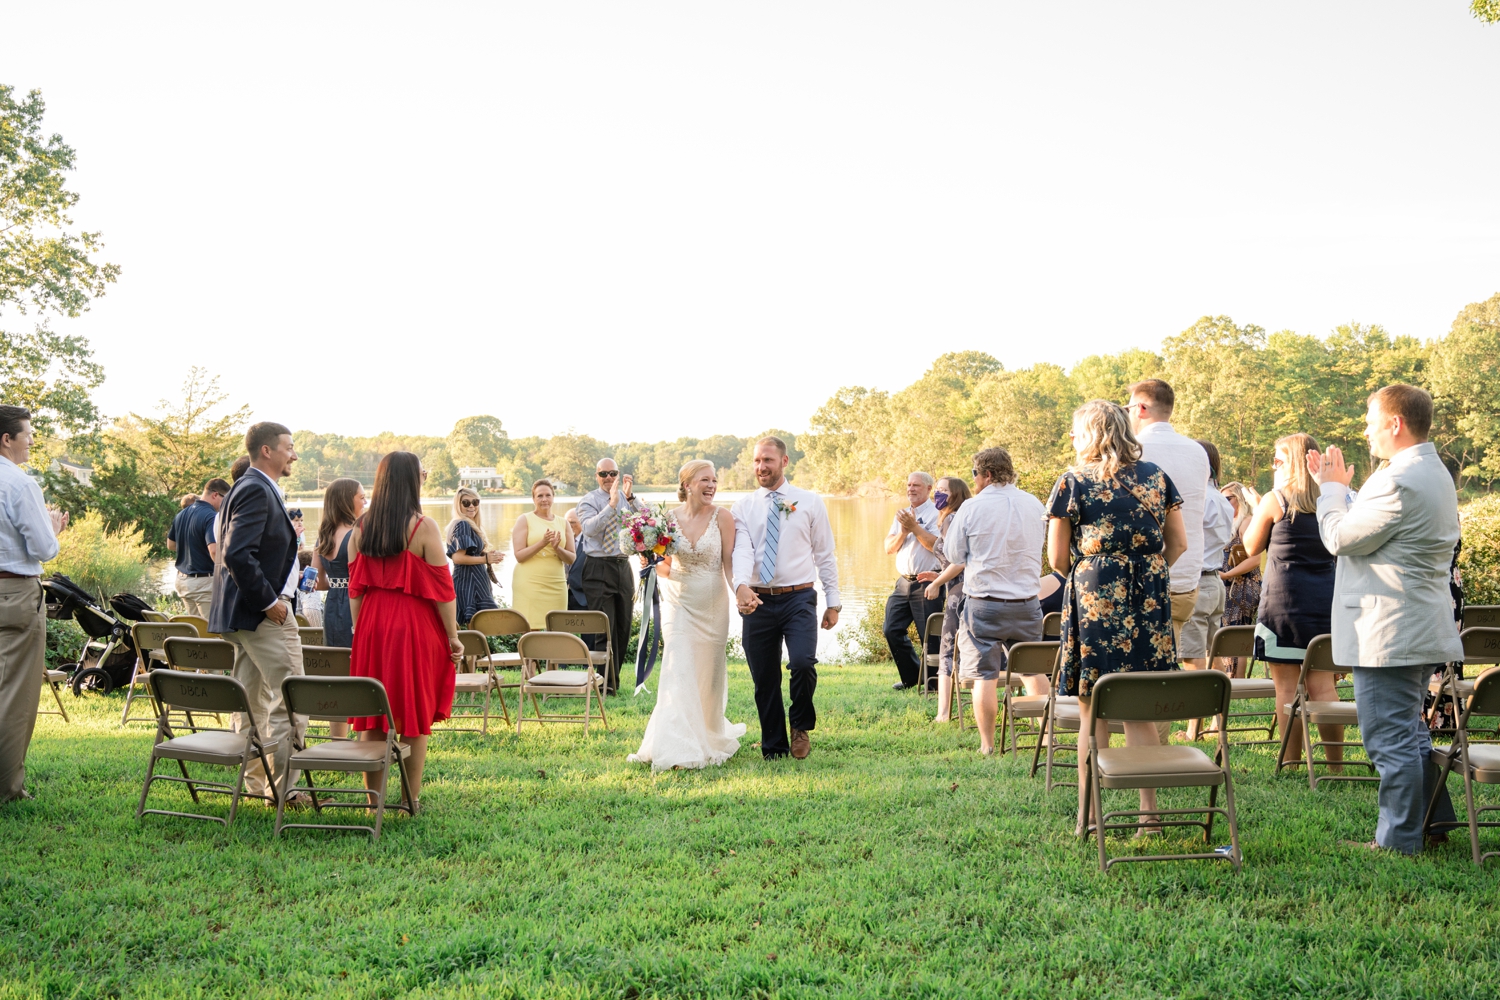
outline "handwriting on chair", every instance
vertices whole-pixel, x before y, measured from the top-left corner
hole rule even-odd
[[[208,690],[204,687],[192,684],[184,683],[178,683],[179,695],[185,698],[201,699],[208,696]]]
[[[1157,717],[1175,719],[1184,717],[1186,711],[1185,702],[1180,700],[1175,703],[1154,702],[1153,712]]]
[[[564,628],[569,630],[574,629],[581,629],[585,624],[585,620],[579,617],[571,616],[565,616],[558,619]]]
[[[328,671],[332,670],[333,666],[331,658],[310,656],[304,655],[304,665],[305,669],[314,673]]]
[[[339,709],[339,700],[336,698],[328,700],[319,700],[316,702],[319,713],[333,714],[337,714]]]

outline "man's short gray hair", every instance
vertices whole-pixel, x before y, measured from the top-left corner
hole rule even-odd
[[[924,486],[929,487],[933,486],[935,480],[933,476],[923,471],[918,470],[909,474],[908,481],[915,476]]]

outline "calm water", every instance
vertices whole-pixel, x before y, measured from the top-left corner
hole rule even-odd
[[[897,510],[906,501],[859,498],[825,498],[835,539],[843,607],[839,629],[820,635],[820,658],[830,659],[837,650],[837,634],[844,624],[858,619],[869,601],[883,602],[893,588],[895,577],[894,558],[884,553],[884,539]],[[532,509],[528,498],[486,498],[481,505],[481,522],[493,546],[509,553],[511,532],[520,515]],[[304,524],[308,545],[314,544],[321,513],[318,502],[298,502],[304,513]],[[508,559],[495,567],[500,582],[496,593],[507,604],[511,603],[510,587],[514,563]],[[424,502],[424,511],[444,527],[451,519],[451,501]],[[643,500],[676,504],[675,493],[641,493]],[[559,500],[554,507],[560,515],[577,505],[575,500]],[[721,494],[719,499],[724,506],[732,504],[739,494]],[[738,616],[731,615],[731,632],[738,631]]]

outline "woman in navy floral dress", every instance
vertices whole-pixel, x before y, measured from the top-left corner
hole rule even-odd
[[[1062,605],[1060,693],[1078,696],[1084,735],[1092,721],[1091,692],[1099,677],[1121,671],[1177,669],[1177,658],[1170,617],[1169,564],[1187,548],[1179,492],[1159,466],[1141,460],[1142,450],[1120,405],[1095,399],[1075,410],[1072,436],[1076,454],[1075,465],[1059,480],[1047,504],[1050,519],[1048,553],[1054,568],[1069,572]],[[1127,746],[1159,744],[1155,725],[1150,722],[1125,724]],[[1142,789],[1141,810],[1156,809],[1155,789]],[[1101,746],[1108,746],[1108,724],[1099,724],[1095,735]],[[1084,782],[1079,781],[1081,826]]]

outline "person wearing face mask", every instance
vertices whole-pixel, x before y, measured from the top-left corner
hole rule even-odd
[[[942,567],[932,551],[938,537],[938,512],[931,500],[933,477],[925,472],[917,471],[910,474],[907,480],[908,507],[898,511],[886,539],[886,553],[896,556],[898,576],[894,591],[887,601],[883,632],[900,676],[892,689],[903,690],[918,687],[920,674],[920,661],[909,638],[908,629],[914,622],[920,634],[924,631],[928,616],[941,610],[941,603],[926,597],[926,585],[936,578]]]
[[[963,575],[961,570],[944,584],[934,581],[928,584],[925,593],[929,601],[943,601],[944,619],[939,652],[939,673],[937,678],[929,680],[929,686],[935,684],[938,695],[938,710],[934,722],[950,722],[953,681],[955,670],[956,638],[963,602]],[[937,481],[932,503],[939,513],[939,538],[932,549],[945,572],[951,564],[945,550],[945,540],[959,510],[972,495],[964,479],[956,477],[946,477]]]
[[[1276,690],[1277,724],[1285,733],[1306,647],[1315,636],[1330,633],[1336,562],[1320,537],[1317,520],[1318,488],[1309,470],[1306,454],[1319,448],[1312,436],[1300,433],[1283,437],[1275,443],[1273,460],[1274,488],[1264,496],[1243,535],[1246,556],[1253,559],[1263,551],[1268,552],[1255,631],[1256,658],[1267,661]],[[1319,670],[1308,674],[1308,689],[1311,700],[1337,701],[1333,674]],[[1302,733],[1295,727],[1289,733],[1285,759],[1296,762],[1302,756]],[[1343,740],[1343,726],[1318,725],[1321,740],[1337,743]],[[1328,761],[1342,761],[1342,746],[1326,746]]]

